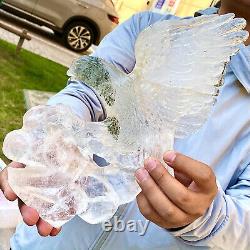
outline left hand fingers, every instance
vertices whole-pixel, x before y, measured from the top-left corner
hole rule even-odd
[[[148,172],[145,168],[141,168],[136,171],[135,175],[138,182],[142,190],[142,192],[150,204],[160,216],[164,218],[168,218],[168,222],[171,224],[178,222],[176,221],[186,222],[188,218],[186,213],[185,213],[171,202],[168,198],[157,185]]]
[[[192,182],[193,181],[182,173],[175,170],[174,173],[174,177],[181,183],[186,187],[189,187]]]
[[[167,170],[157,159],[150,158],[146,160],[144,165],[155,182],[160,188],[165,195],[178,207],[186,213],[190,214],[188,215],[198,216],[202,213],[204,213],[204,209],[209,205],[205,203],[204,194],[199,194],[190,190],[181,183],[175,178],[169,174]]]
[[[207,193],[215,195],[217,192],[216,178],[211,168],[205,164],[201,162],[195,160],[189,157],[173,151],[169,151],[164,154],[164,161],[171,167],[175,170],[182,173],[194,181],[197,186],[201,192]]]
[[[155,210],[148,201],[143,192],[140,193],[136,196],[138,206],[141,213],[145,218],[159,225],[159,224],[164,227],[166,226],[164,225],[162,225],[162,219],[161,217]]]

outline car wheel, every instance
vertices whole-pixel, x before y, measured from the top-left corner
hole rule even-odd
[[[93,44],[94,40],[94,32],[92,28],[87,23],[83,22],[76,22],[69,24],[66,28],[64,34],[64,41],[67,47],[72,50],[77,52],[81,52],[85,51]]]

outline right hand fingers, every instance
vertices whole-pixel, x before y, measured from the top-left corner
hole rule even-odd
[[[8,174],[7,168],[10,168],[8,167],[19,168],[24,168],[25,166],[23,164],[15,162],[12,162],[4,169],[0,172],[0,188],[4,194],[7,200],[13,201],[17,199],[17,195],[14,192],[10,186],[8,182]]]
[[[36,225],[39,219],[39,215],[37,211],[34,209],[26,205],[19,199],[18,200],[18,204],[20,212],[23,218],[23,220],[27,225],[31,226]]]
[[[23,168],[26,166],[24,165],[16,162],[12,162],[4,169],[0,172],[0,187],[5,196],[9,201],[13,201],[17,199],[17,195],[14,192],[10,186],[8,182],[8,168],[12,167],[15,168]],[[24,221],[27,225],[32,226],[36,224],[39,218],[39,216],[36,210],[27,206],[19,199],[18,202],[19,208]]]
[[[18,203],[20,212],[23,218],[23,220],[27,225],[32,226],[36,225],[38,230],[38,233],[42,236],[55,236],[59,233],[61,229],[60,228],[58,229],[53,227],[45,221],[39,217],[39,216],[38,212],[34,209],[26,205],[19,199],[18,198]],[[7,169],[8,167],[19,168],[23,168],[26,166],[25,165],[15,162],[11,162],[5,169],[0,172],[0,188],[3,192],[7,200],[13,201],[17,199],[17,195],[14,192],[10,186],[8,182],[8,173]]]
[[[32,226],[36,225],[37,227],[38,232],[41,236],[45,237],[50,235],[51,236],[55,236],[59,233],[61,229],[55,228],[41,218],[39,216],[38,212],[34,209],[26,205],[19,199],[18,203],[21,214],[22,214],[23,220],[27,225]]]

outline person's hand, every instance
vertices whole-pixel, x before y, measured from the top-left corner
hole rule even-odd
[[[142,190],[141,192],[137,197],[138,206],[143,216],[154,223],[163,228],[170,229],[181,228],[193,222],[198,218],[204,215],[214,199],[217,193],[216,177],[210,167],[198,161],[192,159],[179,153],[171,152],[165,152],[163,159],[168,165],[174,169],[175,173],[175,177],[171,176],[166,169],[158,160],[151,158],[147,159],[144,164],[144,167],[136,171],[135,176]]]
[[[10,201],[14,201],[18,198],[18,203],[20,211],[21,214],[25,223],[30,226],[36,225],[38,230],[38,233],[42,236],[56,236],[60,231],[60,229],[55,228],[39,217],[39,216],[38,212],[34,209],[24,204],[17,196],[13,191],[10,186],[8,182],[8,175],[7,168],[12,167],[15,168],[21,168],[25,167],[24,165],[16,162],[13,162],[8,165],[8,167],[1,171],[0,174],[0,188],[4,194],[6,198]]]

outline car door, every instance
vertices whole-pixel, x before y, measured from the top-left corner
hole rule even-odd
[[[64,23],[67,19],[73,15],[74,9],[76,6],[77,0],[38,0],[35,8],[33,14],[50,22],[59,27],[64,24]]]
[[[5,0],[4,3],[9,4],[13,6],[18,8],[19,9],[27,12],[32,13],[36,4],[36,2],[39,0]]]

